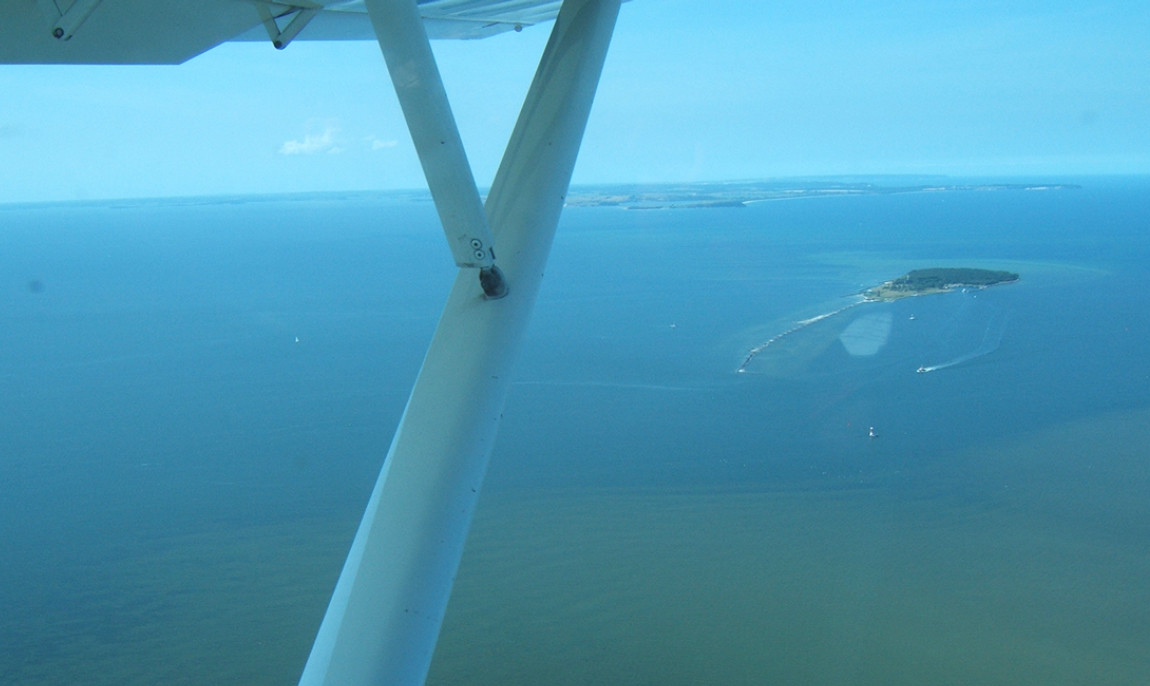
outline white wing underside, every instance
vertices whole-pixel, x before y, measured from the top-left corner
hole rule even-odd
[[[226,41],[270,41],[261,17],[261,5],[275,17],[280,28],[287,27],[300,10],[313,10],[295,40],[376,40],[362,0],[299,0],[289,3],[263,2],[259,0],[17,0],[0,4],[0,64],[179,64]],[[555,19],[561,0],[420,0],[419,8],[430,38],[480,38]],[[62,25],[68,29],[63,37],[53,35],[54,29]]]

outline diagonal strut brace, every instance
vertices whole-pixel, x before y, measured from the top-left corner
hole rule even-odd
[[[507,285],[495,264],[494,241],[420,14],[416,0],[366,0],[365,5],[375,31],[455,262],[457,266],[479,268],[481,285],[488,298],[504,297]]]
[[[307,25],[321,10],[320,6],[307,6],[297,5],[291,6],[289,11],[281,15],[274,15],[266,2],[258,1],[256,5],[256,9],[274,47],[278,50],[283,50]],[[277,19],[284,16],[291,16],[285,26],[281,29]]]
[[[467,269],[458,274],[343,568],[299,682],[301,686],[418,686],[424,683],[477,501],[517,356],[537,294],[621,0],[564,0],[484,208],[500,244],[500,262],[515,288],[499,301],[485,298]],[[368,0],[368,8],[399,0]]]
[[[63,41],[70,40],[74,34],[95,10],[102,0],[38,0],[41,9],[53,23],[51,34],[54,38]]]

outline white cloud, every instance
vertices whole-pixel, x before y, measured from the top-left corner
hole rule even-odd
[[[315,134],[311,133],[305,135],[302,140],[289,140],[284,142],[278,152],[283,155],[303,155],[324,152],[335,154],[343,151],[343,148],[336,145],[336,137],[339,132],[339,127],[331,123],[327,123],[322,133]]]
[[[371,150],[378,150],[382,149],[393,148],[398,145],[398,140],[382,140],[373,135],[365,138],[365,141],[369,143]]]

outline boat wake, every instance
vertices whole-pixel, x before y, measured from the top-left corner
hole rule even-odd
[[[1007,317],[1005,313],[1000,311],[995,313],[991,318],[983,334],[980,344],[973,350],[943,363],[926,366],[920,366],[916,371],[920,373],[927,373],[953,367],[992,353],[999,347],[1007,326]]]

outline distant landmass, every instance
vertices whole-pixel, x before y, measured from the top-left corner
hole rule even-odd
[[[1076,189],[1080,186],[1068,184],[1011,183],[997,184],[965,184],[947,183],[941,179],[916,177],[909,179],[891,177],[875,181],[788,180],[717,183],[587,186],[571,188],[566,201],[567,206],[605,206],[636,210],[744,207],[750,203],[798,198],[852,195],[871,195],[916,192],[1005,191],[1047,191]]]
[[[888,301],[905,297],[945,292],[958,288],[983,288],[997,284],[1014,282],[1020,278],[1019,274],[1007,271],[966,268],[930,268],[911,271],[900,277],[864,291],[862,295],[868,300],[877,301]]]

